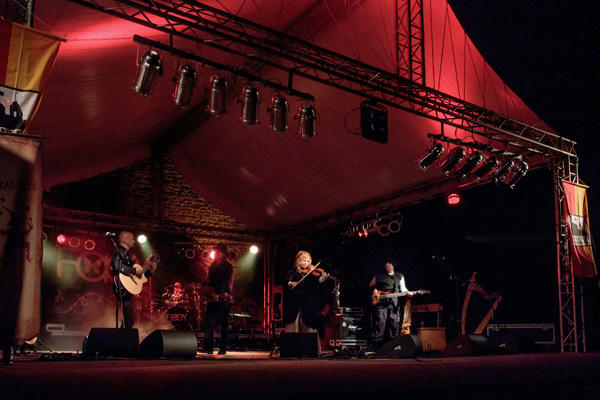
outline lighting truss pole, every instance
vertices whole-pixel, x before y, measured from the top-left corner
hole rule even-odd
[[[565,212],[565,201],[562,184],[563,181],[578,182],[578,161],[576,157],[564,157],[554,160],[555,210],[558,286],[558,295],[560,311],[560,318],[559,323],[561,352],[573,352],[586,351],[585,346],[584,315],[582,292],[575,284],[571,258],[571,247],[567,216]]]
[[[423,6],[423,0],[396,0],[396,25],[397,55],[396,68],[397,75],[408,79],[425,86],[425,60]]]

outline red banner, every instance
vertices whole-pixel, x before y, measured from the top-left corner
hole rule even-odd
[[[61,42],[61,38],[47,33],[4,20],[0,20],[0,127],[12,130],[24,130],[27,122],[32,118],[38,106],[42,90],[49,76]]]
[[[571,261],[574,276],[578,278],[592,277],[597,275],[597,271],[594,259],[592,247],[592,241],[589,220],[587,197],[587,186],[582,185],[566,181],[562,181],[565,203],[565,213],[567,220],[570,234],[571,250]]]

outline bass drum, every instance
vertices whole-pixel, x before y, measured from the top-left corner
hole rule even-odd
[[[188,320],[189,314],[188,310],[181,306],[175,306],[170,308],[166,312],[166,317],[171,323],[176,330],[191,330],[190,320]]]

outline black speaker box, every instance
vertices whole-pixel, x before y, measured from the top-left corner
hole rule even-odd
[[[376,352],[376,356],[380,358],[412,358],[422,353],[423,349],[421,340],[418,335],[410,334],[412,335],[402,335],[391,340],[381,346]]]
[[[489,341],[487,337],[483,335],[473,334],[468,334],[459,336],[451,341],[442,351],[443,356],[459,356],[483,354],[487,354],[490,350]]]
[[[318,358],[318,335],[316,332],[312,333],[296,333],[282,332],[280,335],[280,358],[300,358],[304,357],[311,358]]]
[[[137,358],[139,351],[139,335],[137,329],[98,328],[91,328],[84,347],[83,352],[84,357],[107,357],[109,356],[127,358]]]
[[[191,359],[195,358],[197,352],[198,346],[197,338],[194,332],[184,331],[156,330],[147,336],[140,345],[140,356],[144,358],[187,358]]]

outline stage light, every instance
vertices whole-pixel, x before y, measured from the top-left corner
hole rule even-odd
[[[238,258],[239,256],[239,254],[237,250],[232,250],[228,252],[227,258],[230,260],[234,260]]]
[[[422,156],[418,161],[419,167],[425,172],[429,166],[436,160],[440,158],[443,153],[445,149],[441,143],[437,143],[429,149],[427,153]]]
[[[495,170],[492,178],[496,183],[500,181],[504,181],[504,180],[513,167],[515,162],[511,159],[506,159],[502,164],[502,165]]]
[[[208,111],[213,115],[217,116],[222,114],[226,112],[226,106],[227,84],[226,79],[217,75],[213,75],[210,80],[209,86],[208,107]]]
[[[258,123],[258,108],[260,100],[258,91],[250,82],[244,86],[240,100],[238,102],[242,104],[241,114],[240,118],[243,123],[247,125],[253,125]]]
[[[60,245],[63,245],[66,241],[67,239],[65,235],[63,234],[59,234],[56,239],[56,243]]]
[[[458,164],[463,160],[466,154],[464,148],[460,147],[456,147],[450,152],[444,161],[440,164],[439,168],[447,175],[449,175],[450,171]]]
[[[194,248],[189,248],[185,250],[185,256],[187,259],[191,259],[195,258],[196,254],[196,252]]]
[[[499,163],[498,159],[495,157],[491,156],[486,159],[486,160],[483,165],[473,172],[473,173],[478,181],[479,180],[484,176],[488,174],[490,174],[498,167]]]
[[[197,73],[194,67],[188,63],[180,66],[176,76],[173,79],[176,85],[173,97],[174,101],[178,106],[185,107],[192,103],[192,95],[197,83]]]
[[[202,259],[206,261],[207,260],[210,258],[211,258],[211,252],[207,250],[203,250],[201,254]]]
[[[387,109],[384,107],[368,100],[361,103],[360,109],[361,111],[361,130],[363,138],[385,144],[388,142],[388,124]]]
[[[90,239],[89,239],[84,242],[84,249],[88,251],[92,251],[95,247],[96,245],[94,240]]]
[[[76,248],[80,246],[81,242],[81,241],[78,237],[72,236],[68,238],[68,245],[73,248]]]
[[[137,240],[137,242],[141,244],[146,243],[147,239],[147,237],[146,236],[142,234],[143,235],[138,235]]]
[[[315,136],[316,132],[315,128],[316,116],[317,118],[316,111],[312,105],[307,102],[300,106],[296,117],[299,121],[299,125],[298,134],[305,139],[309,139]]]
[[[271,98],[270,110],[271,114],[271,130],[277,133],[284,133],[287,129],[287,124],[288,104],[286,98],[280,94],[276,92]]]
[[[250,248],[250,252],[253,254],[257,254],[259,250],[259,249],[256,245],[252,245]]]
[[[510,175],[505,181],[506,184],[512,189],[513,189],[520,179],[524,177],[528,171],[528,164],[524,161],[523,161],[515,167],[512,171]]]
[[[478,152],[474,152],[468,159],[463,166],[459,168],[458,173],[461,178],[466,179],[474,168],[475,168],[480,164],[484,157]]]
[[[447,201],[449,205],[455,205],[460,203],[461,199],[460,195],[456,194],[457,193],[453,193],[449,195],[448,194]]]
[[[159,54],[155,50],[150,50],[145,52],[143,56],[142,56],[138,65],[138,73],[134,84],[133,89],[144,97],[151,93],[155,82],[158,75],[162,75],[162,62]]]
[[[402,223],[399,220],[395,219],[389,222],[388,224],[388,228],[390,232],[390,233],[394,233],[394,234],[399,232],[401,228]]]

